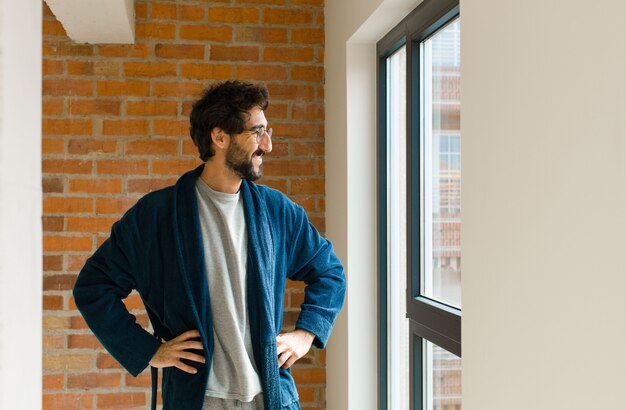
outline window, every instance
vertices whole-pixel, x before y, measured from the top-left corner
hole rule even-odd
[[[379,279],[379,370],[379,408],[394,410],[461,410],[461,404],[461,179],[460,86],[460,22],[458,0],[426,0],[378,43],[378,91],[379,95],[378,134],[379,169],[378,175]]]

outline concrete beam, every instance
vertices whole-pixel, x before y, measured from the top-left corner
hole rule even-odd
[[[48,5],[57,18],[62,24],[70,38],[77,43],[89,43],[94,44],[107,43],[130,44],[134,43],[134,0],[45,0]]]

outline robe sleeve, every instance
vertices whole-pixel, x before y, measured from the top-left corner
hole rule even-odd
[[[331,243],[320,235],[314,226],[309,222],[305,212],[299,205],[293,204],[291,243],[288,259],[288,277],[293,280],[305,282],[305,296],[295,328],[309,331],[315,335],[314,345],[319,348],[324,348],[330,335],[335,320],[343,305],[346,287],[346,281],[343,267],[335,253]]]
[[[114,224],[110,236],[87,261],[79,274],[73,290],[74,299],[79,310],[93,333],[114,358],[135,377],[144,370],[160,345],[158,340],[136,323],[136,317],[129,313],[122,301],[132,290],[137,288],[138,265],[137,236],[133,234],[137,230],[132,228],[134,220],[131,210],[119,221]]]

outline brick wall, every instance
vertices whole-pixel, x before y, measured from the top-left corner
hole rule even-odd
[[[315,226],[324,231],[324,150],[323,101],[324,25],[323,0],[290,0],[148,1],[136,0],[136,43],[132,45],[85,45],[73,43],[45,4],[43,23],[43,189],[44,193],[43,358],[44,409],[146,408],[149,403],[149,370],[133,379],[110,357],[86,327],[71,298],[71,289],[84,260],[107,238],[110,227],[143,194],[173,183],[179,175],[200,163],[188,133],[188,116],[192,102],[208,82],[233,78],[266,82],[270,91],[271,105],[265,114],[274,130],[274,150],[265,163],[265,176],[260,182],[282,190],[306,209]],[[314,349],[293,369],[304,409],[323,409],[325,401],[325,354]],[[302,287],[291,283],[286,296],[285,328],[292,327],[303,299]],[[137,295],[132,294],[125,302],[141,324],[147,326],[147,318]]]

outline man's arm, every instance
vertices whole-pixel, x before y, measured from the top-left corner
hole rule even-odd
[[[315,228],[308,221],[306,214],[302,208],[294,204],[293,232],[290,237],[291,245],[288,250],[288,277],[293,280],[306,282],[305,298],[301,308],[301,312],[296,324],[296,331],[277,336],[277,347],[279,355],[279,365],[285,368],[290,367],[294,362],[307,353],[311,345],[321,348],[325,346],[337,315],[343,305],[345,290],[345,276],[343,267],[335,254],[329,241],[321,237]]]
[[[86,263],[78,276],[73,292],[76,305],[94,334],[114,358],[132,374],[136,376],[145,368],[162,343],[137,324],[135,316],[129,313],[122,301],[133,289],[137,288],[136,263],[139,256],[134,248],[132,221],[127,213],[124,218],[114,224],[110,236]]]

